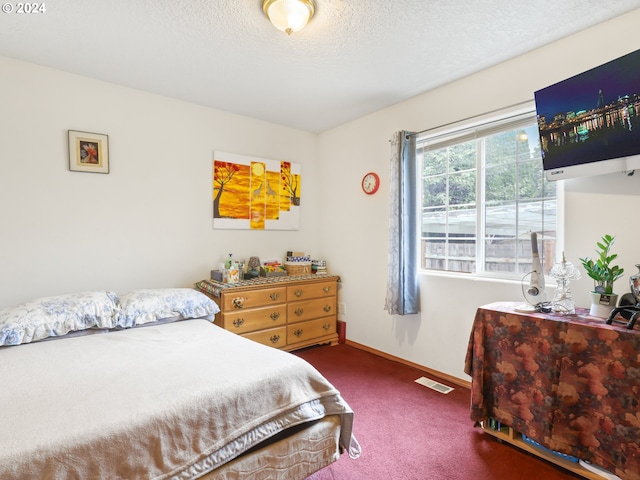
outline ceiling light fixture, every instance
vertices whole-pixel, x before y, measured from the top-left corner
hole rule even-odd
[[[315,5],[313,0],[263,0],[262,4],[264,13],[275,27],[289,35],[304,28],[307,23],[313,15],[315,11]]]

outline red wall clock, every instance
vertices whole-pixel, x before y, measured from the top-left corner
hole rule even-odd
[[[380,180],[378,175],[374,172],[370,172],[365,174],[362,180],[362,188],[365,193],[371,195],[377,192],[380,185]]]

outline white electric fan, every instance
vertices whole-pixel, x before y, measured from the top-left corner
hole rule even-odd
[[[539,310],[540,306],[545,300],[545,281],[539,254],[537,240],[537,234],[533,231],[531,234],[532,260],[532,271],[526,274],[522,280],[522,292],[526,303],[516,307],[515,310],[519,312],[534,312]],[[528,285],[525,280],[529,277]]]

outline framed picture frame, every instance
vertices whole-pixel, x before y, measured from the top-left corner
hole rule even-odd
[[[213,229],[266,230],[299,230],[301,209],[301,196],[302,166],[297,163],[280,160],[255,157],[225,152],[215,151],[213,163]]]
[[[108,135],[102,134],[78,131],[72,130],[68,130],[69,162],[69,170],[72,171],[98,173],[109,173],[109,158]]]

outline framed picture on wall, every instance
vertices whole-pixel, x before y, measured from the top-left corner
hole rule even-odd
[[[109,160],[108,135],[71,130],[68,130],[69,159],[69,170],[74,171],[98,173],[109,173]]]
[[[301,197],[301,164],[281,160],[269,159],[216,151],[214,155],[213,168],[213,229],[284,230],[298,230],[300,221]]]

